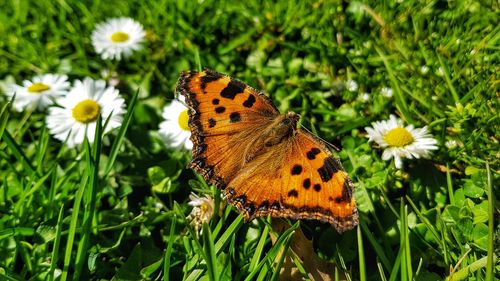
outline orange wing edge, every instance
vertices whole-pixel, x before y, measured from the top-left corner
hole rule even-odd
[[[216,186],[222,189],[226,186],[221,177],[214,175],[214,168],[206,164],[206,160],[203,155],[207,148],[207,146],[204,141],[204,134],[198,111],[199,105],[195,97],[197,95],[190,90],[190,82],[194,76],[198,75],[202,72],[190,71],[183,71],[177,83],[176,92],[183,95],[189,108],[189,119],[188,124],[192,133],[190,138],[193,143],[192,159],[188,165],[188,168],[190,168],[202,175],[208,183]],[[214,72],[210,72],[211,75],[207,76],[206,81],[201,83],[206,83],[217,80],[223,77],[222,74]]]
[[[240,195],[231,187],[227,187],[224,191],[224,195],[230,204],[236,207],[241,214],[243,215],[246,222],[250,221],[258,217],[264,217],[268,216],[286,218],[300,220],[298,219],[316,220],[333,225],[338,232],[341,233],[352,229],[359,224],[359,215],[356,207],[353,208],[351,215],[341,216],[336,216],[329,210],[319,207],[303,207],[299,208],[276,201],[274,202],[264,201],[257,205],[249,201],[244,194]],[[348,184],[352,186],[352,182],[348,179]]]

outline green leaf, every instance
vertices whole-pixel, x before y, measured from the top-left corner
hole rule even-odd
[[[465,193],[463,188],[458,188],[460,189],[455,190],[454,195],[454,203],[455,205],[460,207],[464,205],[465,197]]]
[[[487,250],[488,242],[488,226],[483,223],[479,223],[474,227],[472,235],[474,243],[480,248],[485,251]]]
[[[163,256],[162,258],[143,268],[140,272],[141,276],[146,279],[147,278],[149,277],[162,266],[163,262]]]
[[[467,166],[465,169],[465,174],[468,175],[472,175],[477,173],[482,170],[478,168],[473,166]]]
[[[470,241],[472,236],[473,228],[474,228],[472,219],[468,218],[462,218],[458,221],[457,226],[463,236],[466,240],[466,241]]]
[[[451,205],[447,205],[449,206],[446,206],[442,214],[441,213],[441,218],[444,222],[449,223],[455,223],[459,220],[459,216],[460,208],[456,206]]]
[[[92,272],[96,270],[96,262],[99,256],[99,253],[94,252],[90,252],[87,260],[88,268],[90,272]]]
[[[362,182],[360,182],[356,188],[354,190],[354,198],[355,196],[357,206],[359,210],[366,213],[370,212],[374,212],[374,208],[373,203],[371,199],[367,190]]]
[[[163,194],[167,194],[175,192],[178,189],[179,185],[177,182],[173,182],[172,178],[170,177],[165,176],[166,174],[163,168],[162,168],[158,166],[155,166],[148,169],[148,175],[149,179],[153,185],[152,184],[152,188],[153,192]]]
[[[472,207],[473,219],[473,223],[476,224],[480,223],[484,223],[488,221],[488,215],[489,217],[488,210],[488,201],[482,201],[482,202]]]
[[[142,249],[141,244],[137,244],[132,251],[127,260],[120,268],[112,280],[141,280],[141,276],[140,273],[141,269],[142,253]]]
[[[343,104],[335,111],[336,121],[341,122],[347,122],[352,120],[356,118],[358,115],[357,111],[351,106],[348,104]]]
[[[380,171],[376,172],[369,178],[365,180],[365,184],[368,190],[369,189],[374,188],[378,186],[383,186],[387,180],[387,171],[383,170],[385,171]]]
[[[465,196],[472,198],[480,198],[484,193],[484,188],[481,187],[476,185],[473,181],[468,180],[468,181],[465,182],[463,188]]]
[[[37,235],[41,238],[43,242],[41,243],[45,243],[51,241],[55,238],[56,234],[56,227],[52,225],[46,224],[41,224],[36,230]]]

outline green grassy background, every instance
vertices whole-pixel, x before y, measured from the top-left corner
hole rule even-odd
[[[131,122],[117,133],[80,150],[69,149],[50,137],[44,123],[45,113],[14,113],[7,108],[7,98],[0,101],[0,277],[9,280],[125,279],[204,280],[275,279],[277,249],[286,246],[292,232],[284,232],[273,246],[268,236],[269,224],[263,219],[245,225],[235,211],[228,208],[222,216],[214,218],[199,240],[184,218],[189,212],[188,195],[191,190],[219,193],[185,167],[191,153],[165,147],[156,134],[162,107],[174,97],[174,88],[181,71],[206,67],[234,76],[269,94],[282,112],[293,111],[301,114],[303,124],[325,139],[343,149],[339,156],[356,184],[356,197],[361,215],[360,229],[340,235],[326,225],[305,221],[299,224],[323,259],[336,261],[351,280],[445,280],[487,280],[498,275],[499,235],[497,199],[500,195],[495,185],[499,178],[499,9],[497,1],[325,1],[288,3],[215,1],[76,1],[62,0],[19,1],[9,0],[0,2],[0,85],[30,79],[35,73],[66,73],[72,80],[88,77],[109,79],[104,72],[116,72],[120,81],[118,88],[131,108],[126,118]],[[364,128],[374,121],[387,119],[391,113],[418,127],[428,126],[441,147],[430,160],[408,161],[401,172],[380,159],[381,151],[373,149],[365,137]],[[142,23],[147,31],[146,48],[121,62],[102,61],[93,50],[89,36],[97,23],[116,16],[129,16]],[[351,92],[344,86],[347,80],[356,80],[360,89]],[[393,88],[392,99],[380,94],[384,87]],[[450,149],[444,144],[452,139],[458,144]],[[369,102],[359,100],[362,93],[369,93]]]

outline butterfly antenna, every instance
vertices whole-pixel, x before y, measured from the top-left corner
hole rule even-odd
[[[330,147],[337,151],[338,152],[342,151],[341,150],[341,149],[337,147],[333,144],[320,137],[316,134],[313,133],[308,129],[304,126],[302,125],[300,125],[302,129],[303,129],[309,133],[313,135],[321,140]]]

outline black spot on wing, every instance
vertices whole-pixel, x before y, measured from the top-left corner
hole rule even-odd
[[[267,201],[263,201],[258,207],[258,211],[268,211],[269,207],[269,201],[265,200]]]
[[[255,205],[251,202],[247,202],[243,207],[246,212],[248,212],[249,216],[250,216],[254,213],[256,208],[255,209]]]
[[[220,107],[216,107],[215,112],[221,114],[219,113],[224,113],[226,108],[222,106],[218,106]]]
[[[317,154],[318,154],[322,151],[318,148],[315,147],[313,148],[309,151],[306,154],[306,155],[309,160],[314,160]]]
[[[280,210],[281,208],[281,206],[279,202],[278,201],[274,201],[271,205],[271,209],[276,210]]]
[[[319,192],[321,189],[321,185],[319,184],[315,184],[313,187],[315,191]]]
[[[231,123],[235,123],[241,121],[241,117],[240,113],[236,112],[234,112],[230,114],[230,121]]]
[[[305,189],[309,189],[311,185],[311,180],[308,178],[303,181],[303,186]]]
[[[218,105],[220,101],[220,100],[216,98],[212,100],[212,104],[214,105]]]
[[[205,152],[207,148],[207,144],[201,144],[197,146],[195,153],[197,155],[199,155]]]
[[[213,128],[216,124],[216,120],[212,118],[211,117],[208,121],[209,125],[209,128]]]
[[[190,163],[191,165],[199,168],[202,169],[206,168],[206,163],[205,165],[206,159],[202,157],[198,158],[193,158]]]
[[[328,182],[332,178],[334,174],[340,170],[341,170],[340,164],[332,157],[330,156],[324,159],[324,161],[323,166],[321,167],[317,170],[323,182]]]
[[[240,195],[242,196],[239,196],[233,199],[236,203],[243,204],[247,201],[247,197],[244,195]]]
[[[302,171],[302,166],[297,164],[293,166],[291,172],[292,175],[300,175]]]
[[[225,88],[221,91],[220,95],[225,98],[230,99],[234,99],[237,94],[239,94],[243,93],[243,92],[246,87],[242,82],[231,80]]]
[[[348,179],[346,179],[342,187],[342,191],[341,202],[346,202],[346,203],[350,202],[352,198],[353,188],[351,181]]]
[[[232,196],[235,196],[236,195],[236,191],[231,187],[227,187],[229,188],[225,188],[227,189],[224,191],[228,192],[226,193]]]
[[[288,197],[293,197],[297,198],[298,196],[298,191],[294,189],[288,192]]]
[[[246,108],[251,108],[256,101],[256,99],[254,95],[252,94],[251,93],[247,99],[243,104],[243,106],[248,107]]]
[[[207,84],[214,81],[219,80],[222,76],[219,74],[215,73],[211,73],[208,75],[202,76],[200,79],[201,83],[200,86],[203,91],[205,91]]]

